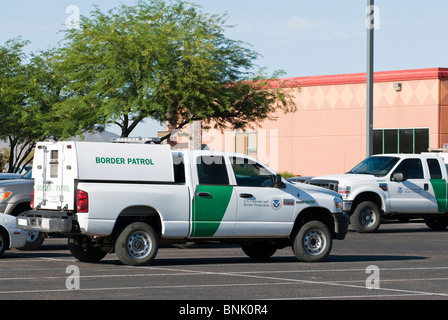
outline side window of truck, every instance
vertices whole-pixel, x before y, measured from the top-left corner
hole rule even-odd
[[[197,158],[197,168],[199,183],[201,185],[229,185],[229,180],[227,170],[223,156],[201,156]]]
[[[174,178],[174,182],[178,184],[182,184],[186,182],[185,175],[185,171],[184,160],[182,154],[177,154],[173,153],[173,162]]]
[[[174,182],[177,183],[184,183],[186,182],[185,177],[185,169],[183,161],[182,163],[176,164],[174,164]]]
[[[433,179],[442,179],[442,174],[438,159],[427,159],[428,166],[430,173],[430,178]]]
[[[245,158],[231,157],[231,162],[235,176],[236,180],[238,186],[261,187],[273,187],[274,183],[274,175],[259,163],[249,160]]]
[[[424,177],[422,164],[420,159],[404,159],[398,166],[395,170],[394,173],[402,173],[405,179],[405,180],[410,179],[423,179]]]

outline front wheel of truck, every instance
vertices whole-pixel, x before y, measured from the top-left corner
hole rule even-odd
[[[381,221],[381,211],[379,207],[373,202],[369,201],[365,201],[358,204],[353,212],[350,217],[350,222],[354,230],[360,233],[364,233],[375,232],[379,228]]]
[[[82,262],[97,262],[104,258],[107,254],[107,252],[103,251],[91,237],[85,236],[70,236],[68,242],[68,246],[71,253],[75,258]]]
[[[151,226],[146,223],[140,222],[134,222],[125,227],[121,232],[118,237],[115,244],[115,252],[122,263],[126,265],[136,266],[147,265],[153,261],[158,251],[158,235]]]
[[[332,246],[332,236],[328,227],[323,223],[319,221],[311,221],[304,224],[296,233],[293,238],[292,244],[292,248],[295,255],[300,261],[307,262],[316,262],[324,260],[330,253]]]

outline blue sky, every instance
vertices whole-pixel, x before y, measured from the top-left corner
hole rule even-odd
[[[279,0],[275,1],[257,0],[189,0],[203,7],[203,12],[228,14],[228,24],[236,26],[226,32],[229,38],[245,41],[263,57],[257,63],[262,67],[266,67],[269,73],[282,68],[288,77],[366,72],[366,0]],[[448,67],[447,19],[448,1],[438,0],[376,0],[375,4],[379,10],[379,29],[375,29],[375,71],[380,71],[440,67]],[[0,44],[11,38],[20,36],[31,43],[26,50],[34,51],[55,46],[62,36],[58,31],[64,29],[66,20],[70,14],[65,11],[70,4],[78,7],[81,15],[88,15],[95,3],[104,11],[122,3],[131,4],[135,1],[97,0],[20,0],[9,1],[3,0],[0,9]],[[132,135],[141,135],[138,128]]]

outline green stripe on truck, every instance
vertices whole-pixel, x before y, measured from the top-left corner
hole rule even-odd
[[[193,204],[192,223],[192,228],[190,234],[193,237],[210,237],[214,235],[218,229],[221,222],[228,207],[233,190],[233,186],[221,186],[199,185],[195,193],[204,192],[210,193],[211,197],[200,197],[196,195],[195,196]]]
[[[445,179],[430,179],[430,182],[433,188],[435,197],[436,197],[437,202],[438,206],[438,211],[441,212],[446,212],[447,210],[447,203],[448,205],[447,198],[447,183]]]

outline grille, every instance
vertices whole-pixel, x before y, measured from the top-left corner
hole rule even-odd
[[[321,187],[338,192],[338,181],[330,180],[314,180],[314,179],[310,181],[310,184]]]

